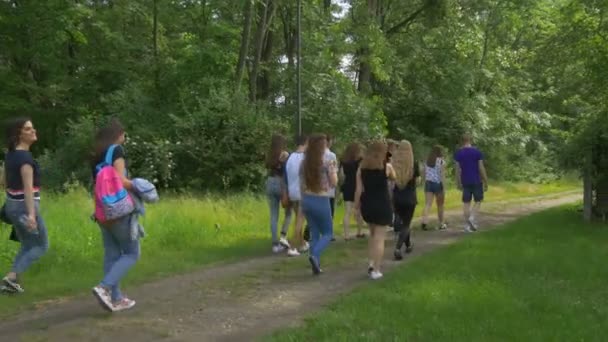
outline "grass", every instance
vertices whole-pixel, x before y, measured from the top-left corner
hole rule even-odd
[[[278,332],[268,337],[268,341],[572,341],[603,341],[608,330],[605,323],[608,318],[608,291],[605,281],[608,277],[608,269],[605,264],[608,259],[608,225],[584,225],[574,205],[550,210],[509,223],[503,229],[477,235],[413,260],[408,266],[395,269],[378,282],[367,284],[352,293],[342,296],[333,304],[306,320],[303,326]]]
[[[187,272],[211,263],[232,261],[248,257],[268,254],[270,250],[267,204],[262,196],[246,195],[225,197],[211,196],[197,198],[184,196],[163,198],[160,203],[148,207],[143,223],[148,235],[142,241],[142,257],[134,269],[125,279],[124,287],[179,273]],[[50,250],[43,258],[23,275],[22,280],[27,292],[23,295],[15,297],[0,296],[1,315],[6,316],[33,305],[60,297],[86,293],[102,278],[102,246],[98,227],[89,218],[92,211],[92,201],[83,189],[62,195],[45,194],[42,204],[42,213],[49,231]],[[501,201],[579,189],[577,184],[565,182],[548,185],[504,184],[491,186],[488,201]],[[9,229],[0,229],[0,271],[8,271],[19,244],[8,240]],[[449,208],[459,206],[458,197],[450,192],[447,204]],[[342,220],[342,206],[337,207],[336,224]],[[336,229],[341,235],[341,227]]]

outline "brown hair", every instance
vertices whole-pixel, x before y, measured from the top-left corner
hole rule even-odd
[[[341,161],[343,163],[351,162],[359,160],[362,156],[362,151],[361,146],[358,142],[353,142],[348,145],[343,154]]]
[[[268,152],[266,156],[266,168],[270,170],[275,169],[279,165],[281,153],[285,150],[287,142],[286,138],[283,136],[278,134],[274,134],[271,139],[271,144]]]
[[[401,189],[405,187],[412,179],[414,174],[414,165],[413,150],[412,146],[410,142],[406,140],[402,140],[402,141],[398,143],[393,154],[392,160],[393,158],[392,164],[394,168],[396,175],[396,183],[397,187]]]
[[[472,135],[469,133],[464,133],[462,137],[462,143],[463,145],[472,143]]]
[[[434,145],[431,150],[428,156],[426,163],[427,166],[433,168],[435,167],[437,158],[443,157],[443,148],[439,145]]]
[[[302,165],[304,180],[305,187],[312,192],[317,193],[323,191],[321,184],[321,169],[323,165],[323,158],[324,156],[327,138],[324,134],[314,134],[309,137],[308,141],[308,145]]]
[[[124,127],[118,118],[111,118],[107,123],[98,130],[95,136],[94,141],[94,147],[92,165],[96,165],[99,161],[103,159],[107,149],[116,142],[125,131]]]
[[[361,169],[384,169],[387,152],[388,147],[386,143],[382,141],[373,141],[366,150],[363,160],[361,164]]]

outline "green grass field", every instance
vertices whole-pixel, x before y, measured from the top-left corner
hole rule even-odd
[[[162,198],[161,202],[147,208],[147,214],[143,220],[147,235],[142,241],[142,258],[125,280],[126,286],[188,271],[206,264],[229,261],[257,255],[266,255],[270,253],[269,215],[267,205],[263,197],[251,195],[224,197],[172,197]],[[27,292],[23,295],[15,297],[0,296],[1,315],[8,315],[43,300],[88,292],[102,277],[102,250],[99,229],[89,218],[92,211],[92,201],[83,189],[62,195],[44,194],[42,205],[42,214],[49,230],[50,252],[22,276],[22,281]],[[491,186],[487,201],[500,201],[578,189],[578,184],[566,182],[548,185],[507,184]],[[19,244],[8,240],[9,229],[5,225],[0,232],[0,269],[2,273],[8,271]],[[459,207],[458,195],[452,190],[448,196],[448,207]],[[342,222],[342,207],[338,206],[336,222]],[[336,230],[339,235],[342,231],[341,225],[337,225]]]
[[[605,323],[608,319],[608,290],[606,286],[608,251],[608,225],[585,225],[574,206],[567,206],[532,215],[509,224],[503,229],[472,236],[458,243],[417,258],[406,267],[400,267],[386,274],[381,281],[367,284],[350,294],[342,296],[333,304],[308,319],[302,327],[281,331],[266,339],[271,341],[605,341],[608,328]]]

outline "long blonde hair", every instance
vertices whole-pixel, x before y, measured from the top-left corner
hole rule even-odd
[[[385,161],[387,153],[387,144],[382,141],[373,141],[365,151],[364,157],[361,163],[361,169],[377,169],[382,170],[385,166],[384,160]]]
[[[395,171],[396,175],[396,184],[398,188],[403,188],[412,180],[414,173],[414,163],[413,150],[412,146],[410,142],[406,140],[401,140],[397,145],[393,153],[392,158],[392,165]]]

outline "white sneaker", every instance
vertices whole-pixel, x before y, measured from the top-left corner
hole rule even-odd
[[[376,270],[373,270],[370,274],[370,279],[375,280],[377,280],[383,277],[383,274],[380,272]]]
[[[277,244],[272,247],[272,252],[276,254],[279,253],[283,252],[285,248],[281,245]]]
[[[468,221],[469,226],[472,231],[476,231],[478,230],[478,226],[473,217],[470,217]]]
[[[444,223],[439,226],[439,230],[446,230],[448,227],[446,223]]]
[[[119,302],[115,303],[113,303],[113,306],[112,311],[114,312],[126,310],[130,309],[134,307],[136,303],[135,301],[125,297],[123,297]]]
[[[287,254],[289,257],[293,257],[300,256],[300,253],[296,250],[298,249],[292,248],[290,248],[287,253]]]
[[[302,247],[300,248],[299,252],[302,253],[306,253],[310,248],[309,242],[304,241],[304,243]]]
[[[114,311],[114,307],[112,303],[110,294],[106,289],[101,286],[97,285],[92,290],[93,295],[96,297],[100,305],[105,309],[109,311]]]
[[[279,244],[283,246],[284,248],[289,249],[290,247],[290,245],[288,241],[285,237],[281,237],[279,240]]]
[[[464,231],[466,233],[471,233],[474,231],[471,228],[471,226],[467,224],[466,226],[465,224]]]

